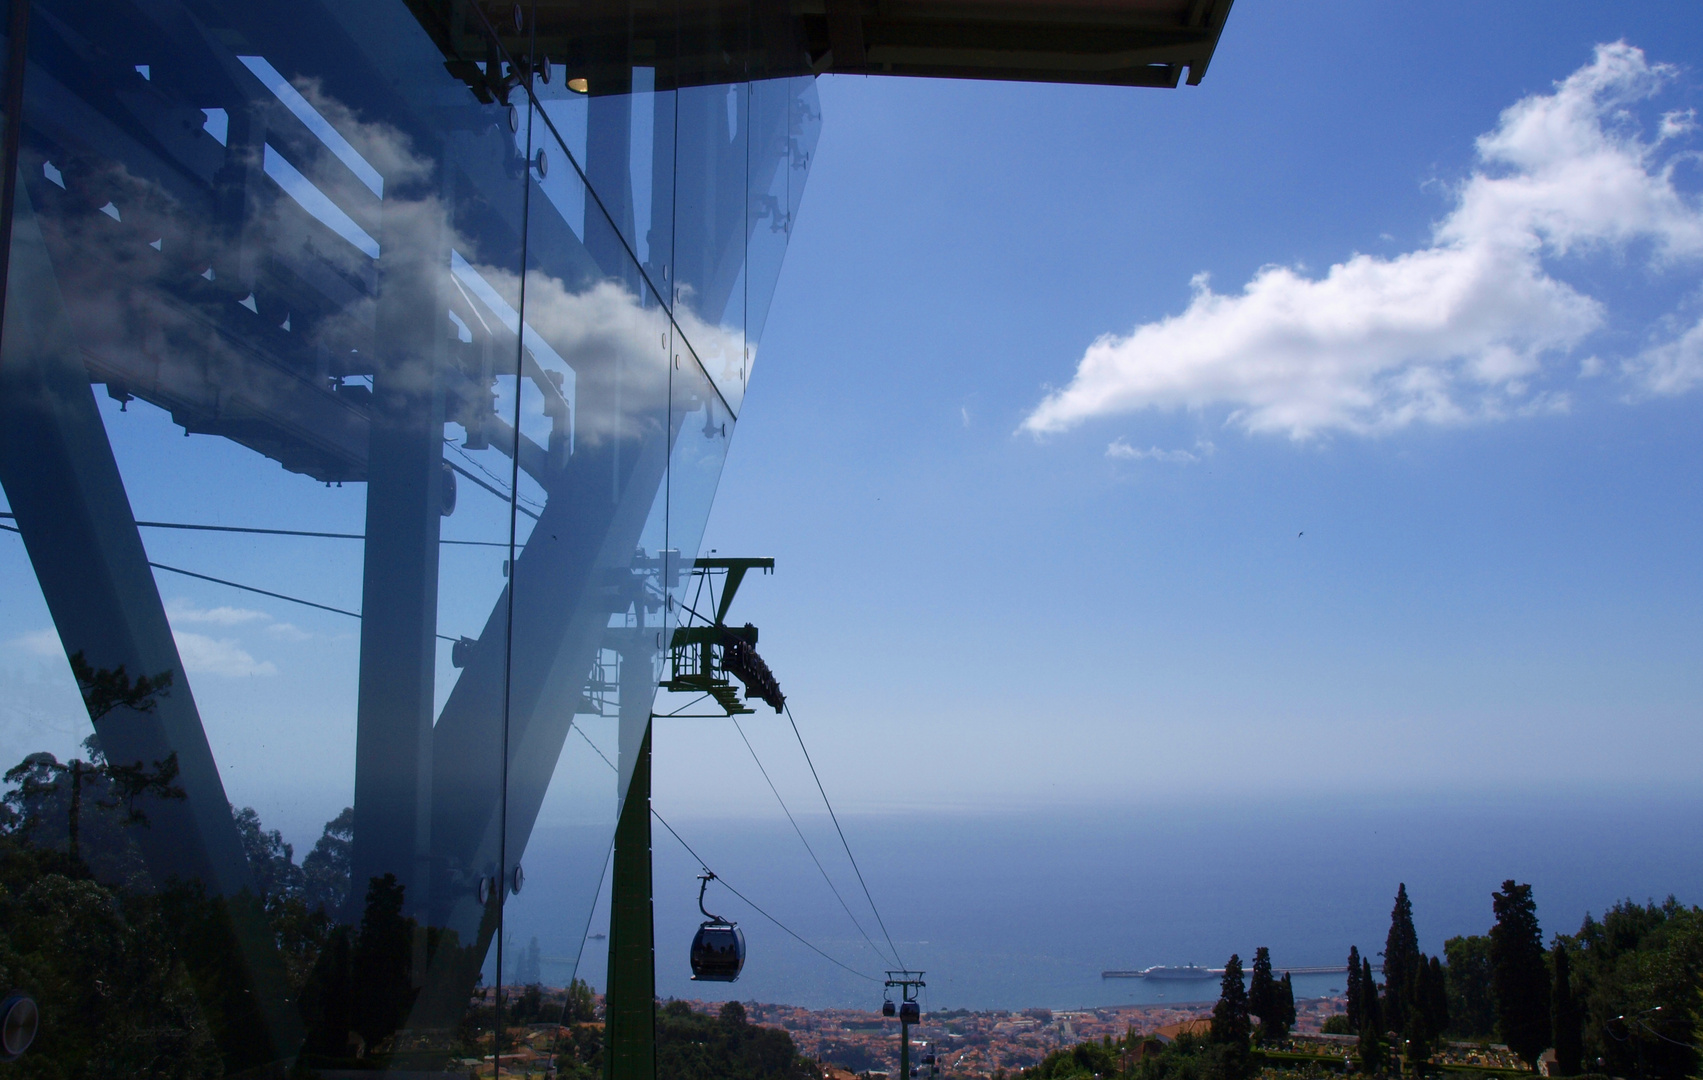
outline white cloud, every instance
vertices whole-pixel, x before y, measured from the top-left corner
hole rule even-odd
[[[1636,380],[1646,392],[1654,394],[1676,394],[1684,392],[1703,382],[1703,320],[1700,320],[1674,339],[1651,347],[1623,365],[1623,372]]]
[[[234,641],[227,639],[214,639],[197,633],[174,630],[174,638],[185,669],[189,674],[238,677],[259,675],[268,676],[277,674],[276,666],[269,661],[257,661]]]
[[[1200,445],[1196,448],[1201,454],[1183,450],[1166,450],[1156,447],[1144,450],[1131,446],[1126,440],[1119,438],[1107,446],[1105,456],[1110,459],[1131,460],[1149,460],[1169,463],[1186,464],[1196,463],[1201,460],[1201,455],[1211,453],[1212,447],[1210,443]]]
[[[9,644],[22,653],[33,656],[47,658],[64,655],[60,639],[55,629],[49,627],[20,635],[11,639]]]
[[[267,633],[281,640],[296,642],[311,640],[313,636],[290,623],[279,622],[267,627]]]
[[[1648,241],[1656,270],[1703,255],[1703,212],[1675,186],[1667,143],[1693,129],[1690,113],[1667,113],[1654,140],[1641,137],[1626,108],[1657,93],[1674,69],[1649,63],[1640,50],[1621,43],[1597,47],[1593,61],[1556,85],[1553,93],[1526,97],[1503,112],[1496,129],[1476,140],[1480,167],[1457,189],[1454,208],[1433,230],[1432,245],[1389,258],[1356,254],[1315,278],[1296,268],[1267,265],[1236,293],[1216,294],[1205,275],[1195,276],[1193,300],[1182,313],[1098,339],[1086,351],[1069,386],[1048,394],[1020,427],[1038,436],[1067,430],[1093,418],[1150,409],[1227,409],[1229,422],[1251,432],[1281,433],[1300,440],[1333,430],[1373,434],[1421,422],[1449,424],[1567,408],[1566,394],[1533,389],[1550,358],[1577,345],[1605,322],[1603,304],[1550,274],[1544,260]],[[1678,393],[1703,379],[1703,322],[1622,366],[1647,393]]]
[[[265,613],[257,610],[223,606],[207,609],[196,609],[188,600],[176,599],[167,608],[168,619],[173,623],[208,624],[223,626],[231,626],[258,621],[270,621],[271,617]]]

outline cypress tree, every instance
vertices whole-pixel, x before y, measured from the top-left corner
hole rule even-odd
[[[1429,982],[1425,1005],[1429,1026],[1434,1038],[1442,1036],[1448,1029],[1450,1020],[1449,1015],[1447,980],[1444,968],[1440,959],[1434,956],[1429,961]]]
[[[1254,958],[1247,996],[1247,1010],[1259,1018],[1258,1041],[1263,1044],[1277,1023],[1276,991],[1268,948],[1258,947]]]
[[[1581,1002],[1574,996],[1571,984],[1569,951],[1563,940],[1558,937],[1553,946],[1553,983],[1551,999],[1551,1016],[1556,1063],[1560,1075],[1571,1076],[1581,1073],[1583,1060],[1582,1017]]]
[[[1405,889],[1405,883],[1400,883],[1391,916],[1391,924],[1384,951],[1385,1009],[1387,1026],[1396,1031],[1405,1028],[1406,1012],[1406,994],[1411,985],[1412,974],[1418,953],[1418,943],[1412,915],[1412,906]]]
[[[1243,971],[1239,955],[1233,954],[1228,960],[1221,982],[1221,995],[1211,1014],[1210,1040],[1214,1043],[1247,1049],[1250,1036],[1249,1006],[1247,992],[1243,982]]]
[[[1362,1072],[1373,1073],[1382,1069],[1385,1062],[1385,1048],[1383,1038],[1383,1024],[1376,986],[1371,977],[1369,960],[1362,958],[1362,965],[1360,983],[1362,994],[1361,1000],[1362,1026],[1359,1033],[1358,1054]]]
[[[1363,1019],[1364,1028],[1372,1030],[1381,1036],[1387,1030],[1377,986],[1372,975],[1369,959],[1363,957],[1361,982]]]
[[[1423,1007],[1429,996],[1430,967],[1423,954],[1415,954],[1406,986],[1402,996],[1405,1012],[1402,1034],[1405,1042],[1405,1053],[1408,1069],[1415,1076],[1422,1074],[1429,1060],[1432,1041],[1436,1033],[1430,1028],[1428,1011]],[[1388,994],[1394,995],[1395,991],[1392,986]]]
[[[1433,956],[1429,968],[1429,978],[1425,987],[1425,1023],[1431,1027],[1431,1037],[1441,1040],[1442,1032],[1449,1031],[1449,979],[1442,969],[1442,961]]]
[[[1278,981],[1276,994],[1278,1017],[1280,1028],[1277,1034],[1279,1040],[1286,1039],[1297,1021],[1297,1015],[1292,981],[1289,973],[1285,972],[1282,978]]]
[[[1346,1000],[1346,1014],[1349,1027],[1352,1031],[1359,1032],[1364,1027],[1363,989],[1361,983],[1361,962],[1357,946],[1351,946],[1347,967]]]
[[[1539,1055],[1550,1043],[1550,983],[1531,886],[1508,879],[1492,898],[1496,922],[1490,933],[1492,991],[1496,1004],[1498,1025],[1503,1041],[1535,1071]]]

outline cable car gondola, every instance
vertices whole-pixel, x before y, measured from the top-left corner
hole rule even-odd
[[[704,907],[705,892],[709,880],[715,880],[715,875],[706,869],[699,877],[701,882],[699,906],[706,919],[701,925],[692,942],[690,960],[694,981],[737,982],[742,969],[746,953],[745,938],[736,924],[708,912]]]
[[[899,1005],[899,1016],[902,1023],[915,1024],[920,1023],[920,1008],[918,1002],[906,1000]]]
[[[883,1001],[882,1010],[882,1016],[890,1018],[897,1015],[897,1006],[892,1000],[888,999]]]

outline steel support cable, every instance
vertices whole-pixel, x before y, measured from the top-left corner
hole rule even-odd
[[[304,530],[280,529],[173,522],[138,521],[134,525],[144,528],[300,537],[355,540],[365,541],[365,534]],[[506,542],[460,540],[448,540],[440,539],[439,543],[446,545],[508,547]],[[0,518],[15,519],[14,514],[0,512]]]
[[[363,616],[359,613],[224,579],[168,565],[150,561],[148,565],[153,568],[273,598],[324,611],[359,619]],[[0,530],[21,534],[21,530],[13,526],[0,524]],[[441,634],[435,634],[438,639],[454,643],[460,639]]]
[[[785,707],[785,712],[827,809],[862,888],[880,927],[895,958],[900,956],[886,927],[849,845],[808,752],[788,703]],[[898,967],[905,967],[901,960]]]
[[[882,981],[855,969],[830,955],[798,934],[736,889],[717,873],[716,878],[734,895],[777,927],[820,956],[851,974],[871,982]],[[671,826],[652,806],[650,813],[665,829],[705,870],[709,870],[707,863]],[[572,727],[608,767],[618,772],[615,765],[589,737],[577,723]]]
[[[735,717],[730,715],[729,719],[733,724],[779,804],[825,881],[860,934],[882,961],[886,959],[859,922],[833,882],[797,823]]]
[[[264,596],[282,600],[315,609],[359,619],[363,618],[360,613],[264,589],[161,563],[151,561],[147,564],[153,568]],[[458,638],[438,633],[435,638],[453,643],[458,642]],[[0,530],[21,534],[21,530],[13,526],[0,524]]]
[[[446,462],[451,469],[506,503],[511,501],[517,511],[531,518],[535,521],[539,520],[539,515],[526,507],[520,505],[521,496],[517,496],[512,499],[498,488],[492,484],[480,479],[463,467],[453,462]]]

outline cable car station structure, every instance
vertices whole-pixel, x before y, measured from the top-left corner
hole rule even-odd
[[[696,558],[723,459],[741,411],[822,120],[813,79],[829,72],[1174,88],[1202,80],[1232,0],[12,0],[5,17],[3,182],[0,186],[0,588],[12,597],[0,639],[20,639],[49,622],[94,718],[80,729],[106,762],[148,770],[181,797],[142,799],[146,823],[83,855],[100,888],[188,889],[208,905],[196,948],[226,965],[200,993],[226,1074],[342,1068],[380,1044],[394,1069],[434,1067],[478,1000],[504,1008],[504,928],[517,921],[586,930],[609,846],[614,845],[606,1052],[610,1080],[654,1077],[655,942],[651,916],[650,752],[657,687],[700,695],[722,716],[786,703],[749,627],[725,622],[741,579],[773,561]],[[322,822],[351,807],[342,889],[325,910],[342,933],[383,926],[396,948],[385,967],[297,970],[285,962],[232,808],[252,801]],[[50,717],[21,731],[22,750],[84,753]],[[97,711],[92,693],[142,676],[159,690]],[[713,610],[685,614],[709,575],[721,581]],[[277,664],[239,634],[270,626]],[[65,1003],[41,1000],[43,1025],[63,1022]],[[908,1009],[914,974],[896,973]],[[338,1005],[350,985],[368,1006]]]

